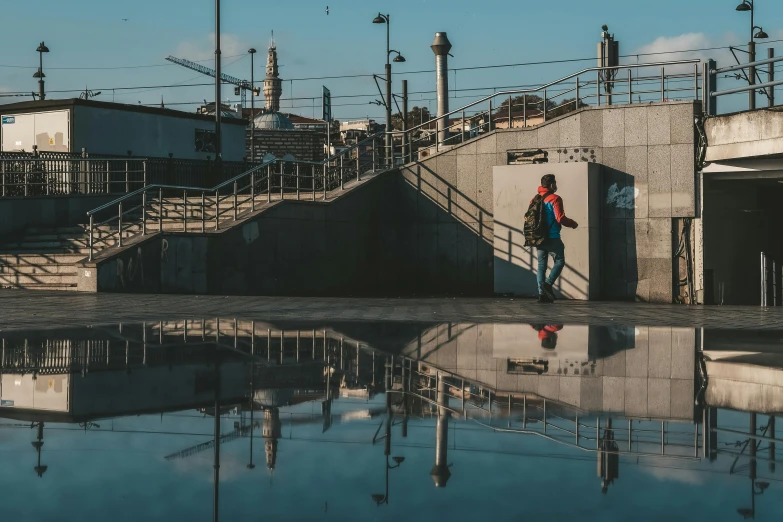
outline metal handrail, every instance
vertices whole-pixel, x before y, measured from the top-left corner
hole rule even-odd
[[[505,97],[511,94],[526,94],[538,92],[586,73],[591,72],[599,72],[608,70],[631,69],[660,66],[670,66],[692,64],[699,64],[701,60],[695,59],[663,62],[657,62],[606,67],[595,67],[587,68],[559,79],[537,87],[525,89],[500,91],[492,94],[440,116],[430,119],[429,121],[402,131],[392,131],[392,134],[397,134],[410,132],[439,120],[446,118],[474,106],[501,96]]]
[[[251,211],[255,210],[255,198],[266,191],[267,202],[272,200],[272,176],[280,175],[280,200],[284,199],[285,182],[293,177],[296,179],[296,193],[298,199],[300,192],[300,179],[311,180],[313,200],[315,200],[316,184],[317,180],[323,180],[323,196],[325,200],[328,186],[336,181],[334,169],[339,169],[339,187],[344,190],[345,172],[351,173],[355,170],[357,182],[361,180],[362,166],[360,152],[345,165],[343,159],[362,146],[379,138],[384,132],[376,132],[363,140],[330,156],[322,162],[281,158],[277,157],[270,159],[212,187],[162,184],[151,184],[125,194],[86,213],[89,220],[89,260],[92,260],[95,248],[94,237],[95,227],[107,224],[114,219],[118,219],[118,231],[99,239],[105,240],[117,238],[117,245],[121,247],[127,223],[123,223],[123,216],[142,209],[141,234],[146,236],[146,210],[148,206],[154,210],[157,205],[159,230],[163,231],[163,206],[164,202],[163,191],[177,191],[181,193],[183,200],[181,216],[174,216],[175,222],[182,221],[184,232],[188,232],[188,205],[189,193],[195,192],[201,194],[201,203],[191,204],[191,208],[201,209],[201,232],[205,232],[207,202],[205,195],[209,193],[215,196],[208,206],[214,208],[215,229],[219,228],[221,218],[233,212],[233,220],[237,219],[239,205],[251,201]],[[99,212],[119,206],[118,214],[96,225],[94,218]],[[124,211],[122,207],[124,202],[140,195],[143,197],[142,203]],[[147,192],[158,192],[157,204],[147,202]],[[296,174],[287,174],[284,170],[286,164],[297,165]],[[313,167],[310,174],[300,173],[298,165],[309,165]],[[233,194],[221,195],[221,189],[233,185]],[[256,193],[257,182],[266,180],[266,187]],[[315,166],[323,167],[322,176],[315,176]],[[372,170],[376,169],[376,154],[373,146]],[[267,174],[256,179],[254,175],[266,168]],[[279,172],[272,172],[272,165],[281,164]],[[230,198],[234,200],[222,209],[221,204]],[[250,188],[249,196],[239,194]],[[239,181],[250,177],[249,183],[245,184]],[[339,158],[339,165],[331,165]]]

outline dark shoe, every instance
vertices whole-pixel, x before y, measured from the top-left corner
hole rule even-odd
[[[543,283],[542,284],[542,290],[543,294],[547,297],[552,301],[558,300],[554,293],[552,287],[549,283],[545,282]]]
[[[544,294],[542,294],[538,296],[538,300],[537,302],[541,304],[550,304],[554,302],[554,301]]]

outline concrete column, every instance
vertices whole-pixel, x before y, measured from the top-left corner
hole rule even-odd
[[[440,117],[449,112],[448,101],[448,55],[452,46],[448,40],[446,32],[437,32],[431,48],[436,56],[436,80],[437,116]],[[448,126],[446,120],[438,120],[437,127],[437,139],[440,144],[448,138]]]

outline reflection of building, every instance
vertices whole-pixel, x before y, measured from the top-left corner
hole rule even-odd
[[[619,476],[619,454],[616,452],[620,449],[614,439],[614,433],[612,429],[612,418],[606,420],[606,424],[599,442],[599,450],[597,453],[597,473],[601,480],[601,490],[604,494],[608,492],[608,488]]]
[[[280,413],[278,408],[272,408],[264,411],[264,415],[262,427],[262,436],[265,440],[265,450],[267,467],[271,470],[275,469],[277,456],[278,442],[282,435],[281,431],[282,427],[280,419]]]

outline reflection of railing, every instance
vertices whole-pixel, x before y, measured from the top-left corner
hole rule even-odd
[[[29,335],[18,333],[5,334],[0,345],[0,373],[35,374],[87,373],[93,371],[111,370],[212,360],[215,346],[239,355],[252,357],[259,365],[272,366],[292,363],[315,362],[331,365],[342,373],[347,385],[362,385],[367,374],[372,372],[375,365],[375,355],[364,352],[359,344],[329,330],[281,330],[253,321],[240,321],[233,319],[205,319],[195,320],[165,321],[92,328],[82,332],[59,330],[47,337],[45,333],[36,332]]]
[[[315,199],[319,194],[325,201],[330,190],[343,189],[349,180],[359,182],[363,174],[377,169],[378,158],[375,152],[378,135],[373,135],[319,163],[285,158],[270,159],[210,188],[188,185],[150,184],[88,212],[89,226],[89,257],[91,261],[96,249],[122,245],[124,240],[135,235],[145,235],[150,231],[162,232],[166,230],[183,233],[203,233],[207,230],[218,230],[227,223],[256,211],[258,203],[286,200]],[[371,146],[371,158],[367,153]]]
[[[506,122],[507,127],[526,127],[530,124],[540,124],[552,118],[592,104],[599,106],[621,103],[637,103],[662,102],[674,100],[700,100],[700,83],[699,60],[681,60],[675,61],[607,67],[591,67],[538,87],[533,88],[498,92],[406,130],[392,132],[404,144],[403,163],[415,160],[414,151],[431,147],[435,153],[442,147],[461,143],[474,136],[494,130],[497,123]],[[693,67],[693,73],[666,73],[666,68],[689,66]],[[454,134],[441,142],[436,138],[437,130],[441,125],[447,129],[446,135],[456,130]],[[659,69],[659,74],[633,75],[633,71],[639,71],[644,69]],[[604,73],[611,69],[614,73],[609,81]],[[521,115],[515,116],[514,107],[522,107]],[[624,78],[619,72],[623,70],[628,71]]]
[[[473,420],[482,426],[497,431],[534,435],[584,451],[601,452],[642,457],[664,457],[682,459],[698,459],[700,446],[700,425],[660,420],[626,419],[627,425],[611,424],[611,418],[583,411],[558,401],[531,394],[496,390],[468,380],[452,372],[442,370],[406,357],[392,357],[386,367],[391,372],[394,386],[391,392],[418,399],[431,407],[445,409],[455,416]],[[612,441],[611,449],[607,444],[608,439]]]

